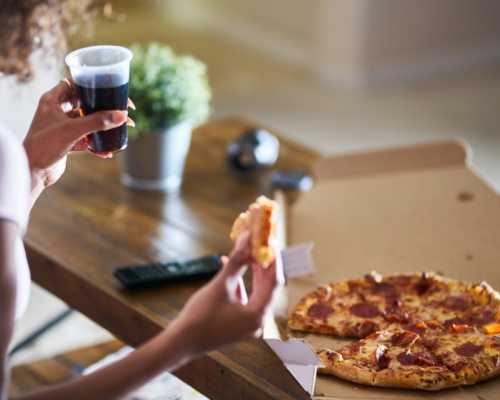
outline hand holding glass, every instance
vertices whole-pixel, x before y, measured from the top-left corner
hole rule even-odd
[[[68,54],[65,61],[69,68],[72,78],[75,83],[80,98],[82,111],[86,115],[94,112],[108,110],[127,110],[128,96],[128,88],[130,68],[130,62],[132,58],[132,52],[122,46],[93,46],[80,49]],[[117,152],[126,149],[128,141],[127,124],[107,131],[99,131],[89,135],[90,150],[97,154],[104,153]]]

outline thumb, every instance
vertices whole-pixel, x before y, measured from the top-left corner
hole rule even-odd
[[[127,122],[127,111],[115,110],[110,111],[101,111],[78,118],[70,118],[64,122],[62,130],[66,140],[71,144],[79,140],[89,134],[98,131],[106,131],[120,126]]]
[[[227,276],[232,276],[239,275],[244,266],[248,265],[251,261],[250,246],[250,235],[248,231],[244,231],[246,232],[241,233],[237,239],[233,249],[229,257],[226,262],[223,270],[223,274]]]

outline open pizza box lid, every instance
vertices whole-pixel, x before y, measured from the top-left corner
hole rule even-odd
[[[314,273],[300,277],[289,278],[281,297],[281,310],[291,309],[302,296],[321,284],[364,275],[373,270],[383,274],[403,272],[434,271],[449,277],[472,282],[485,280],[496,289],[500,289],[500,196],[470,168],[470,151],[462,142],[441,142],[408,147],[331,157],[320,160],[315,167],[316,186],[309,193],[303,194],[287,213],[287,241],[289,245],[313,242]],[[319,362],[311,349],[324,345],[336,348],[340,340],[308,334],[287,332],[285,319],[276,317],[264,325],[266,340],[301,386],[315,399],[420,399],[425,398],[491,400],[500,398],[500,378],[472,386],[435,392],[367,387],[316,373]],[[298,268],[292,257],[285,261],[285,270]]]

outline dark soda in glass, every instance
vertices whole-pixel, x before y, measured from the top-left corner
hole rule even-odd
[[[109,45],[98,45],[75,50],[66,56],[65,61],[69,68],[79,94],[82,112],[86,115],[101,111],[114,110],[127,110],[128,96],[128,86],[130,71],[130,62],[133,56],[131,51],[125,47]],[[89,144],[90,150],[96,153],[112,153],[126,149],[128,140],[126,123],[119,127],[104,131],[95,132],[89,135],[90,142]]]
[[[115,87],[90,88],[76,84],[81,102],[81,107],[85,115],[100,111],[111,110],[126,110],[128,99],[128,83]],[[126,123],[118,127],[105,131],[99,131],[89,135],[90,149],[95,153],[105,153],[121,151],[127,147],[128,140],[127,127]]]

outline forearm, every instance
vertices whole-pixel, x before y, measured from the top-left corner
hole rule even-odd
[[[31,173],[31,208],[33,207],[36,201],[44,190],[45,186],[43,179],[40,174],[32,170]]]
[[[44,188],[45,188],[40,178],[34,174],[31,174],[31,207],[32,209],[35,204],[35,203],[42,193]]]
[[[166,331],[151,340],[123,359],[88,375],[79,378],[67,383],[50,387],[28,395],[17,398],[15,400],[61,400],[70,399],[74,400],[87,399],[100,399],[104,400],[119,399],[134,390],[140,387],[162,372],[175,369],[190,359],[191,353],[185,333],[181,332],[174,322]]]

